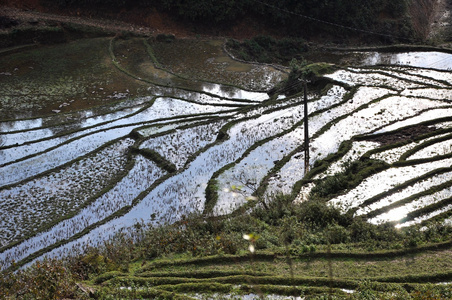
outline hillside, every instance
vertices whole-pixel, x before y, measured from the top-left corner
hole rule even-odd
[[[277,36],[296,36],[320,43],[332,42],[337,44],[350,43],[375,43],[414,42],[425,41],[430,35],[430,24],[435,24],[434,27],[445,22],[435,22],[446,15],[440,13],[446,6],[446,0],[438,1],[427,0],[391,1],[384,0],[359,2],[343,0],[333,2],[323,1],[306,1],[302,3],[295,3],[289,0],[276,3],[269,1],[250,0],[242,1],[227,0],[217,1],[215,5],[207,1],[187,1],[167,0],[160,3],[151,1],[123,1],[111,0],[107,1],[63,0],[56,1],[38,0],[21,0],[17,1],[1,0],[0,5],[54,14],[94,19],[115,20],[132,24],[144,29],[148,28],[155,33],[171,33],[181,37],[201,35],[214,36],[225,36],[237,38],[249,38],[261,34]]]
[[[321,299],[451,299],[452,187],[451,148],[452,57],[443,37],[434,36],[444,47],[409,45],[349,50],[321,47],[300,39],[276,39],[264,35],[247,41],[227,41],[210,36],[176,36],[158,28],[108,20],[2,8],[7,24],[2,30],[4,47],[0,53],[0,255],[0,297],[7,299],[219,299],[224,298]],[[299,80],[308,80],[308,128],[306,132],[303,85]],[[16,4],[39,6],[35,0]]]

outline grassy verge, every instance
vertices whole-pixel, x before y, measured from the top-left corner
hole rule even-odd
[[[317,297],[324,295],[346,296],[341,289],[364,290],[374,293],[387,293],[395,288],[412,297],[413,292],[428,289],[427,282],[437,283],[452,280],[450,253],[452,230],[445,225],[436,228],[397,230],[392,226],[367,224],[358,218],[352,218],[321,202],[311,201],[296,206],[286,197],[275,198],[267,208],[255,207],[249,213],[225,218],[207,218],[199,216],[188,216],[178,223],[159,227],[138,227],[126,234],[122,233],[102,247],[93,249],[64,263],[73,280],[84,280],[101,297],[134,295],[149,299],[154,295],[166,295],[170,297],[191,297],[191,293],[212,294],[239,294],[255,293]],[[31,285],[32,271],[21,271],[17,273],[5,273],[0,282],[0,288],[6,284],[13,293],[20,283]],[[247,250],[250,242],[243,239],[243,233],[256,233],[252,242],[257,252],[251,253]],[[446,291],[431,288],[436,293],[447,296]],[[11,275],[24,277],[15,278],[15,284],[7,280]],[[40,265],[39,270],[48,270],[49,265]],[[43,289],[43,282],[38,280],[34,282]],[[413,246],[412,239],[417,241],[417,246]],[[431,242],[440,239],[439,243]]]

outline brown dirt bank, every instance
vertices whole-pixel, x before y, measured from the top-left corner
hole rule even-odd
[[[66,31],[64,24],[72,24],[104,30],[107,34],[117,34],[123,32],[128,32],[141,35],[155,35],[160,33],[173,34],[178,38],[213,37],[229,37],[239,39],[248,39],[257,35],[268,35],[276,37],[282,37],[286,34],[279,28],[269,27],[251,16],[237,21],[234,25],[218,27],[188,23],[171,16],[166,13],[149,8],[109,9],[109,10],[93,8],[78,9],[60,8],[50,5],[42,5],[43,0],[0,0],[0,33],[17,28],[25,27],[28,29],[49,26]],[[321,33],[303,38],[312,44],[311,50],[316,48],[323,49],[340,48],[350,50],[350,47],[357,47],[381,45],[381,41],[363,40],[359,35],[351,36],[346,40]],[[438,36],[439,32],[443,33],[444,29],[434,25],[444,18],[452,7],[445,5],[452,0],[438,0],[432,13],[433,17],[429,21],[432,26],[429,35]],[[40,40],[30,40],[29,35],[25,35],[18,41],[6,41],[0,42],[0,48],[8,47],[30,43],[41,43],[49,36],[41,34]],[[52,43],[65,39],[60,31],[60,35],[54,34]],[[11,20],[18,20],[19,24],[10,23],[9,20],[1,22],[5,16]],[[440,42],[445,48],[449,48],[450,44]],[[372,49],[374,50],[385,51],[385,49]]]

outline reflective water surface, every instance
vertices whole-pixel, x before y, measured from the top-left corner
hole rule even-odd
[[[452,54],[443,52],[432,51],[416,52],[389,52],[367,51],[358,52],[358,51],[351,52],[343,51],[324,51],[326,52],[311,53],[306,56],[307,59],[316,62],[327,62],[342,65],[364,66],[387,65],[412,66],[412,67],[427,68],[442,70],[452,70]]]
[[[8,217],[0,226],[0,264],[5,266],[45,248],[49,255],[68,254],[89,244],[93,246],[118,231],[137,222],[162,222],[173,222],[185,214],[204,211],[209,200],[206,189],[217,192],[218,203],[212,203],[212,213],[229,213],[242,204],[265,181],[266,195],[292,192],[293,185],[304,178],[303,125],[303,97],[282,97],[270,102],[266,91],[287,77],[287,73],[270,66],[235,61],[222,50],[222,41],[178,41],[173,44],[164,44],[142,38],[121,39],[97,39],[41,48],[0,57],[0,131],[0,195],[7,199],[0,208]],[[443,70],[452,69],[452,55],[438,52],[384,53],[372,52],[326,52],[313,54],[306,59],[340,64],[343,68],[327,76],[336,82],[321,94],[311,93],[308,104],[311,165],[337,151],[342,143],[359,135],[399,129],[408,125],[450,116],[452,105],[451,75]],[[451,165],[447,156],[452,150],[450,140],[436,143],[417,152],[421,159],[440,154],[444,159],[424,165],[415,161],[413,166],[391,169],[366,178],[361,185],[336,199],[338,205],[359,206],[363,214],[372,213],[402,199],[381,199],[380,206],[364,206],[366,199],[422,174]],[[399,208],[396,214],[405,214],[450,196],[451,189],[443,189],[442,193]],[[55,223],[47,224],[53,206],[33,212],[33,204],[49,199],[58,204],[59,197],[74,208],[58,207],[58,216],[51,216]],[[450,180],[449,176],[438,176],[433,183],[426,180],[396,196],[405,198],[419,191]],[[374,142],[365,147],[361,143],[341,159],[359,159],[366,151],[378,149],[380,143]],[[227,192],[229,185],[246,185],[239,197]],[[332,165],[320,178],[340,172],[342,166]],[[393,210],[375,216],[375,220],[392,219]],[[32,227],[32,223],[48,225],[39,233]],[[400,147],[401,154],[390,156],[395,161],[408,149]],[[349,89],[345,86],[357,87],[355,93],[348,98]],[[437,120],[438,129],[446,126],[444,120]],[[170,163],[177,168],[173,173],[167,169]],[[86,227],[97,225],[78,236]],[[370,69],[363,66],[386,65]],[[154,50],[154,58],[149,55],[150,47]],[[440,207],[438,211],[447,211],[449,207]],[[11,221],[27,219],[25,223]]]

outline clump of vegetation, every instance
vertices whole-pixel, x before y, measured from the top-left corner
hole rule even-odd
[[[25,270],[20,270],[15,273],[11,272],[1,274],[0,279],[0,294],[2,299],[61,299],[65,298],[76,299],[84,299],[83,294],[80,294],[76,286],[77,279],[67,266],[63,260],[49,259],[34,264]]]
[[[16,273],[4,272],[0,278],[0,293],[14,299],[23,299],[88,298],[92,290],[102,299],[116,294],[113,290],[103,289],[106,285],[118,283],[122,286],[133,286],[135,292],[143,291],[157,293],[157,290],[149,290],[147,283],[154,285],[160,282],[161,288],[160,293],[169,292],[186,287],[192,291],[199,289],[196,282],[183,285],[189,279],[182,280],[171,269],[171,265],[186,265],[199,263],[199,268],[207,263],[218,264],[215,268],[230,263],[232,258],[245,263],[253,257],[248,257],[249,251],[256,251],[256,258],[269,259],[269,264],[277,255],[289,257],[289,270],[298,256],[327,257],[332,250],[334,255],[368,255],[371,259],[375,250],[383,250],[388,252],[377,252],[380,258],[387,253],[388,259],[396,253],[402,254],[410,249],[431,243],[448,241],[452,233],[452,228],[442,224],[433,224],[421,230],[415,227],[404,230],[395,229],[391,224],[373,225],[362,220],[343,213],[338,209],[318,200],[307,201],[300,204],[294,204],[290,196],[278,195],[264,206],[257,206],[249,212],[227,217],[207,217],[200,215],[187,216],[175,224],[156,226],[138,223],[128,231],[122,232],[99,248],[90,248],[78,256],[63,260],[47,260],[35,263],[32,267]],[[377,295],[382,291],[381,284],[356,286],[357,294],[362,293]],[[397,286],[407,295],[405,299],[418,299],[408,293],[402,286]],[[416,295],[428,292],[414,287],[411,291]],[[244,272],[252,275],[263,269],[252,269]],[[283,282],[282,274],[278,272],[275,282]],[[443,296],[445,292],[431,289],[431,293]],[[296,279],[286,270],[289,283]],[[220,277],[226,274],[232,271],[217,271]],[[211,271],[196,276],[213,276]],[[150,277],[149,272],[157,272],[154,278]],[[87,289],[80,282],[94,287]],[[237,270],[229,280],[235,280]],[[168,269],[169,273],[164,276],[162,272]],[[251,248],[249,239],[250,235],[253,239]],[[271,269],[265,269],[269,277]],[[389,291],[386,285],[383,291]],[[266,281],[272,280],[266,276]],[[280,290],[283,294],[289,292]]]
[[[309,63],[303,59],[299,60],[295,58],[290,61],[290,72],[288,78],[282,81],[268,92],[271,95],[278,94],[293,95],[299,93],[303,90],[305,82],[309,84],[310,89],[313,89],[319,91],[325,90],[325,86],[330,85],[330,80],[322,76],[326,74],[331,73],[335,70],[335,66],[327,63]]]
[[[154,150],[150,149],[145,149],[133,148],[132,151],[136,153],[138,153],[149,159],[153,161],[160,167],[170,173],[173,173],[177,171],[177,167],[172,163],[164,158],[164,157]]]
[[[311,197],[330,198],[345,190],[353,188],[357,186],[363,178],[365,178],[371,174],[382,170],[388,167],[386,163],[382,161],[369,159],[364,161],[358,160],[345,162],[343,166],[343,171],[337,174],[330,176],[328,176],[319,181],[311,191]]]
[[[291,76],[304,79],[304,80],[313,81],[319,80],[319,78],[326,74],[334,72],[334,68],[331,64],[325,63],[319,63],[307,64],[302,62],[301,64],[295,60],[292,60],[291,65],[291,70],[293,74]]]
[[[269,36],[256,36],[251,39],[240,42],[230,38],[226,43],[226,47],[231,51],[234,56],[242,60],[259,62],[264,63],[273,63],[288,64],[294,57],[302,60],[302,53],[307,51],[308,47],[305,41],[299,38],[284,38],[278,40]]]
[[[329,34],[340,43],[343,42],[343,37],[358,35],[364,31],[366,36],[387,42],[391,42],[401,36],[405,38],[410,37],[414,34],[425,34],[412,29],[422,26],[428,28],[422,20],[426,20],[433,9],[434,1],[417,0],[409,1],[398,1],[380,0],[376,1],[358,0],[339,0],[335,1],[321,0],[309,0],[301,2],[285,0],[275,2],[267,0],[258,1],[246,0],[241,1],[231,0],[208,1],[192,0],[172,0],[156,1],[134,0],[129,1],[121,0],[59,0],[51,2],[47,0],[40,0],[44,3],[66,8],[89,8],[97,14],[101,10],[113,10],[137,8],[148,9],[157,9],[168,13],[178,19],[182,19],[189,22],[211,26],[230,26],[241,19],[252,16],[258,18],[259,22],[295,36],[308,35]],[[383,35],[373,35],[368,31],[377,32]]]

